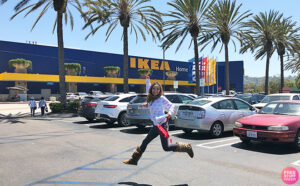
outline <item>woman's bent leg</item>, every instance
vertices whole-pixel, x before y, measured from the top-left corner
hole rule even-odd
[[[140,149],[143,153],[147,147],[148,144],[155,138],[159,135],[158,128],[155,126],[153,126],[150,130],[148,134],[144,140],[143,141],[140,147]]]
[[[167,138],[165,138],[161,135],[160,134],[161,143],[164,151],[175,151],[177,147],[177,145],[175,144],[171,144],[169,143],[169,139]],[[162,124],[162,126],[167,132],[169,128],[168,125],[168,124]]]
[[[123,161],[123,163],[133,165],[137,165],[139,160],[141,157],[147,146],[154,138],[158,136],[158,132],[157,127],[153,126],[155,127],[152,127],[145,139],[143,141],[141,146],[136,148],[137,149],[133,152],[132,157],[131,159]]]

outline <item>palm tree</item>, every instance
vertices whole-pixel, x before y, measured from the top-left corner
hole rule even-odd
[[[207,23],[204,28],[205,28],[203,34],[199,39],[199,45],[204,44],[201,50],[202,51],[208,44],[213,43],[212,48],[212,52],[219,43],[221,43],[220,53],[224,45],[225,53],[225,73],[226,95],[229,95],[230,84],[229,77],[229,64],[228,45],[231,40],[236,50],[236,46],[234,40],[230,39],[233,38],[240,40],[240,35],[242,34],[241,29],[241,24],[243,20],[251,15],[250,11],[240,12],[241,4],[236,7],[236,1],[231,2],[231,0],[219,0],[218,3],[214,4],[209,10],[207,14]]]
[[[269,71],[269,67],[270,59],[274,51],[275,32],[277,23],[282,17],[283,15],[276,11],[270,10],[268,14],[267,12],[263,13],[261,12],[250,20],[243,24],[246,30],[244,31],[242,40],[240,52],[244,53],[249,50],[253,53],[255,52],[254,56],[256,60],[260,58],[266,57],[266,61],[265,84],[265,92],[266,96],[268,93]]]
[[[178,39],[182,37],[176,49],[176,53],[178,51],[185,39],[188,34],[190,34],[192,38],[190,42],[194,44],[195,68],[196,74],[196,94],[200,96],[199,84],[200,86],[199,61],[199,57],[197,41],[198,36],[201,31],[203,22],[204,22],[205,16],[204,16],[207,11],[209,7],[211,7],[215,0],[210,1],[208,0],[175,0],[172,2],[168,2],[167,4],[174,8],[174,11],[170,11],[165,15],[171,19],[166,21],[164,25],[165,28],[164,31],[170,32],[164,36],[162,40],[163,40],[162,47],[168,48]]]
[[[136,43],[138,40],[138,32],[140,33],[144,41],[146,41],[146,37],[144,32],[142,28],[144,28],[147,33],[151,35],[154,41],[156,41],[156,39],[162,31],[162,24],[161,13],[157,12],[154,7],[145,5],[145,3],[150,2],[150,0],[109,0],[111,1],[103,0],[94,0],[96,1],[87,0],[85,5],[90,9],[86,12],[82,13],[82,14],[86,21],[84,28],[91,26],[91,32],[87,35],[86,39],[91,35],[95,34],[97,30],[104,26],[108,24],[106,35],[106,41],[117,26],[119,22],[123,28],[123,32],[122,36],[123,42],[123,68],[124,88],[124,92],[127,93],[128,91],[128,28],[130,28],[131,32],[134,32],[136,37]],[[94,23],[98,24],[94,29],[92,25]]]
[[[292,72],[293,73],[300,72],[300,53],[298,52],[294,55],[295,56],[291,58],[285,66],[285,70],[291,70]]]
[[[283,58],[286,53],[286,51],[288,56],[292,55],[293,57],[295,52],[297,52],[300,45],[299,40],[299,34],[297,33],[300,29],[299,27],[295,28],[296,26],[296,22],[291,22],[293,21],[289,17],[278,21],[277,23],[275,35],[275,46],[278,54],[280,58],[280,66],[281,72],[280,77],[281,75],[280,82],[280,91],[281,93],[284,86],[284,63]]]
[[[66,25],[69,17],[72,30],[73,28],[73,22],[74,24],[73,17],[71,12],[67,7],[68,4],[73,5],[76,9],[80,9],[80,7],[79,0],[71,0],[73,1],[67,0],[37,0],[37,2],[27,5],[31,0],[20,0],[20,1],[14,8],[16,12],[11,18],[12,19],[13,19],[19,14],[26,11],[25,17],[29,14],[42,7],[43,5],[43,7],[39,15],[33,25],[31,30],[33,30],[36,25],[48,9],[53,7],[54,9],[57,13],[55,23],[53,28],[53,32],[55,31],[56,25],[57,27],[57,33],[58,49],[59,79],[60,93],[61,101],[64,105],[66,102],[66,90],[65,79],[64,56],[64,49],[63,34],[63,30],[62,21],[64,16],[65,21]],[[2,0],[2,3],[4,3],[8,0]]]

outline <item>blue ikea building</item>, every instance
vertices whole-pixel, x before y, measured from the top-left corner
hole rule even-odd
[[[57,47],[39,45],[35,44],[20,43],[4,41],[0,41],[0,94],[8,94],[8,87],[14,87],[14,81],[27,81],[28,94],[40,94],[41,89],[50,89],[52,94],[59,94],[59,89],[58,81],[53,80],[55,74],[58,78],[58,51]],[[77,83],[77,88],[78,92],[88,92],[92,90],[100,90],[104,92],[108,91],[107,84],[116,83],[118,91],[122,91],[123,87],[122,83],[123,55],[117,54],[99,52],[65,48],[65,63],[77,63],[81,64],[81,73],[78,81],[72,80]],[[155,58],[148,58],[137,56],[129,56],[129,91],[137,91],[137,87],[145,82],[139,78],[138,68],[148,68],[152,69],[151,79],[162,82],[163,78],[163,64],[167,71],[169,70],[178,72],[176,79],[179,83],[177,91],[184,92],[194,92],[195,84],[188,84],[188,62],[166,60]],[[243,61],[230,61],[230,88],[239,92],[243,92]],[[8,60],[22,58],[32,61],[32,70],[28,69],[27,76],[15,76],[13,67],[9,67]],[[205,92],[216,93],[219,86],[219,91],[225,89],[225,62],[217,62],[217,85],[213,85],[209,88],[205,86]],[[120,77],[115,82],[113,78],[105,79],[105,75],[104,66],[120,66]],[[173,80],[165,80],[167,87],[173,87]]]

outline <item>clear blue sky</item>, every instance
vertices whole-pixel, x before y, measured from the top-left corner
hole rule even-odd
[[[11,0],[0,7],[0,20],[1,24],[0,35],[0,40],[19,42],[25,43],[27,41],[35,41],[39,44],[57,46],[57,42],[56,33],[52,34],[52,30],[55,17],[54,10],[50,8],[47,12],[31,32],[31,28],[41,10],[37,10],[34,14],[29,14],[25,19],[23,14],[18,15],[14,20],[10,21],[10,17],[14,12],[13,7],[19,0]],[[111,53],[123,54],[123,44],[121,38],[122,30],[120,26],[113,32],[106,43],[105,38],[106,27],[87,39],[84,39],[90,29],[81,30],[84,23],[79,14],[75,9],[70,7],[75,18],[75,24],[72,32],[69,26],[64,26],[64,43],[65,47]],[[300,25],[300,16],[299,12],[300,0],[237,0],[237,4],[242,3],[242,11],[249,10],[254,14],[271,10],[272,9],[277,10],[283,13],[285,17],[290,17]],[[163,54],[158,42],[153,42],[152,38],[148,37],[145,43],[140,36],[137,44],[134,36],[130,34],[129,39],[129,55],[141,56],[155,58],[162,58]],[[235,52],[233,47],[229,47],[229,60],[244,60],[245,75],[256,77],[261,77],[265,75],[265,59],[255,61],[254,57],[251,53],[239,54],[239,46]],[[194,57],[193,48],[188,49],[190,38],[189,36],[187,42],[181,47],[179,51],[175,53],[176,43],[166,51],[166,59],[180,61],[187,61]],[[275,52],[270,62],[270,76],[277,75],[278,77],[280,73],[279,58]],[[224,52],[219,53],[219,48],[212,52],[210,48],[208,48],[199,54],[202,56],[212,56],[217,57],[217,61],[224,61]],[[166,4],[169,0],[152,0],[151,4],[159,10],[165,12],[172,9]],[[297,75],[285,70],[285,76],[292,75]],[[39,0],[31,0],[31,2],[36,2]]]

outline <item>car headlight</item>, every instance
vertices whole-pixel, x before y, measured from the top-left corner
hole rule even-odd
[[[239,122],[235,122],[235,127],[237,127],[242,128],[243,126],[243,124]]]
[[[289,127],[288,126],[284,126],[279,125],[275,126],[270,126],[269,125],[268,130],[273,131],[285,131],[289,130]]]

